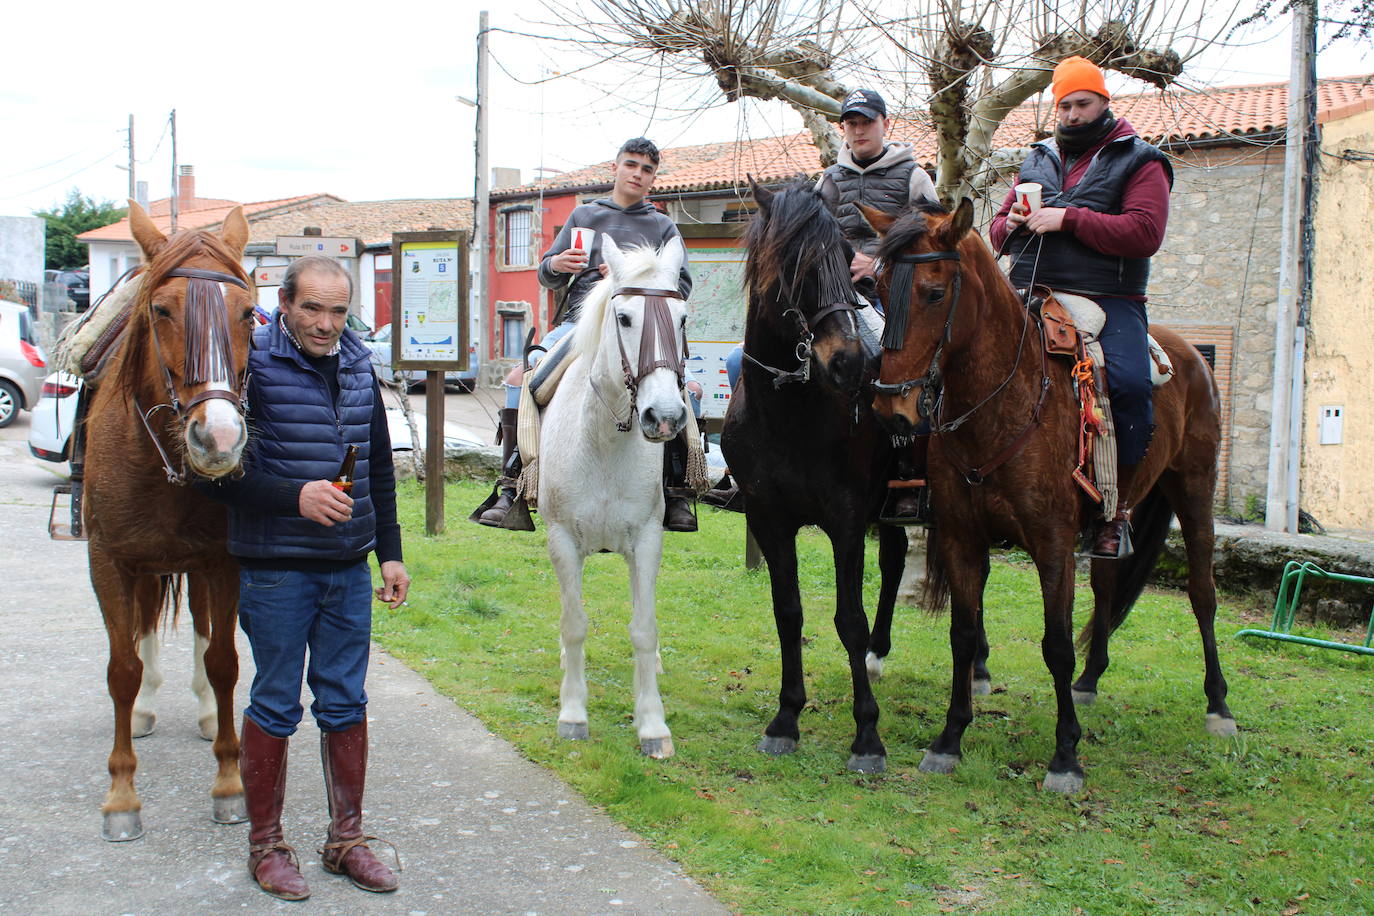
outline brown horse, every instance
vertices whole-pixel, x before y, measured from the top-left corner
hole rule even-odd
[[[166,238],[137,204],[130,203],[130,226],[143,254],[142,280],[116,358],[94,390],[85,426],[86,448],[85,514],[91,579],[104,617],[110,649],[107,678],[114,709],[115,736],[108,764],[112,782],[103,809],[103,838],[117,842],[142,836],[140,801],[134,786],[133,711],[145,670],[138,650],[168,609],[175,615],[184,574],[197,642],[205,641],[204,668],[215,697],[217,720],[213,749],[219,766],[211,793],[213,820],[231,824],[246,820],[232,702],[238,671],[235,635],[238,588],[237,566],[226,550],[226,510],[185,484],[194,476],[214,479],[236,470],[248,434],[240,403],[254,311],[250,285],[240,262],[249,230],[240,208],[230,213],[219,236],[198,230]]]
[[[896,220],[865,208],[866,217],[883,233],[881,290],[891,322],[906,320],[899,347],[884,350],[875,409],[896,434],[910,434],[923,419],[932,424],[928,474],[937,521],[928,555],[928,600],[934,608],[950,598],[953,681],[945,728],[927,751],[921,770],[950,773],[959,760],[961,736],[972,718],[972,674],[983,631],[983,597],[990,545],[1009,540],[1027,549],[1039,573],[1044,607],[1042,653],[1054,680],[1058,715],[1055,749],[1044,784],[1046,790],[1076,794],[1084,783],[1076,752],[1080,729],[1073,702],[1091,702],[1107,662],[1107,640],[1136,600],[1165,540],[1172,513],[1179,517],[1189,560],[1189,595],[1204,645],[1207,731],[1224,735],[1236,732],[1216,651],[1212,511],[1220,436],[1218,391],[1208,366],[1196,350],[1168,328],[1150,329],[1172,359],[1176,377],[1155,391],[1153,440],[1127,495],[1134,512],[1137,552],[1126,560],[1093,560],[1094,614],[1079,643],[1091,641],[1084,674],[1071,686],[1074,663],[1072,620],[1076,540],[1097,512],[1070,476],[1076,463],[1079,418],[1068,362],[1047,359],[1041,329],[973,226],[973,205],[966,199],[952,215],[938,207],[911,212]],[[907,309],[892,308],[893,287],[910,283]]]

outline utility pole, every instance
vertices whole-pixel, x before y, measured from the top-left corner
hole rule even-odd
[[[486,353],[490,353],[493,340],[489,301],[489,267],[490,259],[489,223],[490,201],[488,151],[488,66],[489,60],[488,11],[480,11],[479,18],[476,92],[477,99],[475,149],[474,232],[478,257],[478,306],[480,310],[479,325],[481,345]]]
[[[171,156],[172,163],[171,168],[170,226],[170,230],[173,234],[177,230],[178,210],[178,175],[177,152],[176,123],[176,112],[174,108],[170,114]]]
[[[136,198],[135,152],[134,133],[134,115],[130,113],[128,123],[128,169],[129,177],[128,196],[131,200]]]
[[[1315,139],[1315,0],[1298,0],[1293,4],[1292,45],[1287,119],[1280,266],[1271,403],[1270,441],[1265,520],[1266,529],[1296,533],[1302,433],[1303,357],[1305,348],[1306,292],[1311,286],[1303,281],[1310,256],[1304,229],[1310,217],[1311,196],[1308,192],[1312,177],[1308,162],[1308,143]]]

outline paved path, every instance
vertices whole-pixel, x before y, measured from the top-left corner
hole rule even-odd
[[[723,914],[727,911],[637,837],[591,807],[544,770],[530,763],[398,661],[375,649],[369,682],[372,752],[365,827],[397,844],[406,865],[398,893],[370,895],[321,870],[316,852],[326,821],[316,730],[307,717],[292,744],[285,823],[287,839],[296,846],[315,895],[301,904],[276,901],[257,890],[246,871],[246,826],[217,826],[209,820],[213,756],[195,728],[195,701],[190,693],[191,633],[189,623],[167,636],[157,731],[136,743],[146,836],[134,843],[110,844],[99,839],[99,808],[109,781],[104,768],[113,730],[105,684],[106,638],[87,576],[85,545],[46,538],[48,493],[60,467],[36,461],[26,451],[28,414],[0,433],[0,593],[0,907],[7,914],[186,914],[198,912],[396,914]],[[240,636],[243,664],[238,709],[253,669]]]

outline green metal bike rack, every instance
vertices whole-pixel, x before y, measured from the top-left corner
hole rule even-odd
[[[1363,644],[1359,645],[1291,634],[1291,630],[1298,606],[1302,586],[1308,577],[1348,582],[1374,587],[1374,578],[1326,571],[1309,561],[1293,561],[1287,562],[1280,582],[1273,620],[1270,630],[1256,629],[1244,629],[1236,633],[1237,637],[1252,636],[1374,656],[1374,607]]]

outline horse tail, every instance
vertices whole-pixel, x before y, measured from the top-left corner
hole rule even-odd
[[[922,606],[933,615],[940,613],[946,608],[950,594],[950,584],[946,568],[942,561],[939,546],[940,528],[936,526],[929,529],[926,547],[926,573],[922,596]]]
[[[180,607],[185,580],[184,574],[166,574],[160,576],[160,587],[158,607],[158,618],[166,625],[175,626]]]
[[[1108,604],[1109,619],[1108,634],[1112,633],[1122,624],[1142,592],[1163,550],[1173,517],[1173,510],[1161,488],[1156,484],[1132,513],[1134,552],[1131,556],[1118,561],[1114,588]],[[1079,634],[1077,642],[1080,649],[1086,648],[1091,640],[1092,621]]]

